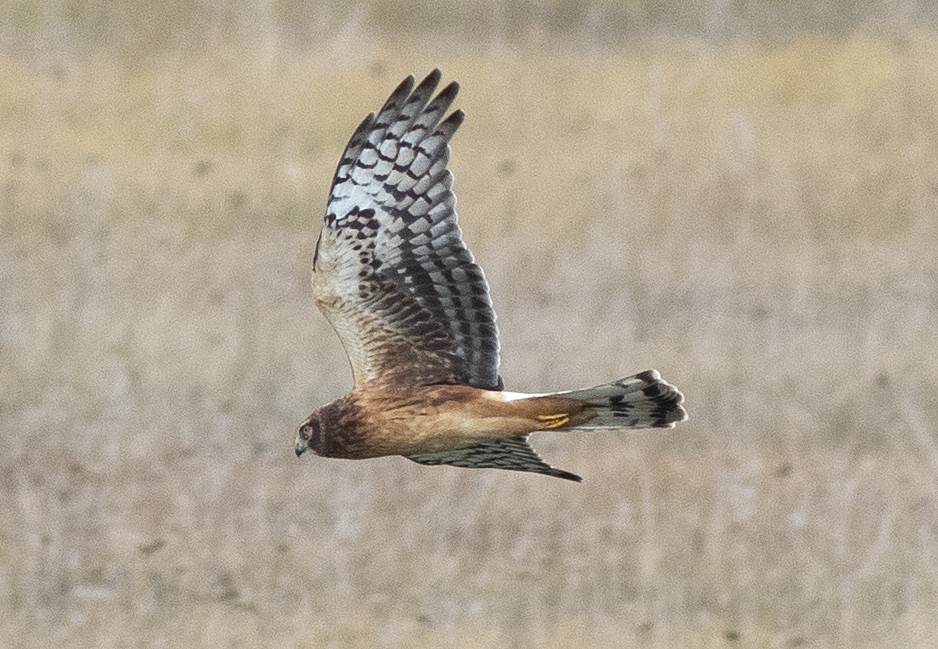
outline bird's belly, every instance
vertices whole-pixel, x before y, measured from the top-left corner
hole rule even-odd
[[[365,446],[376,451],[375,455],[406,455],[437,452],[461,448],[487,439],[512,436],[522,436],[538,428],[537,422],[526,416],[519,416],[508,404],[485,397],[487,391],[465,386],[441,386],[432,388],[395,403],[385,403],[383,408],[374,408],[366,427]]]

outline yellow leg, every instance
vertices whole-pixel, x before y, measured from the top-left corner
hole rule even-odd
[[[569,423],[570,418],[568,413],[559,413],[555,414],[537,416],[538,421],[544,422],[543,430],[559,428]]]

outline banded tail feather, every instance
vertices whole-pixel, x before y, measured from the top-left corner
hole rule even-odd
[[[656,370],[647,370],[632,376],[610,383],[583,389],[554,393],[544,396],[569,398],[585,402],[594,409],[596,414],[591,420],[571,427],[571,429],[623,428],[637,429],[648,428],[673,428],[675,424],[687,419],[687,413],[682,405],[684,398],[681,392],[664,380]]]

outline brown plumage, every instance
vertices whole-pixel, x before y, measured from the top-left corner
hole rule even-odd
[[[552,396],[506,401],[503,392],[481,390],[470,386],[440,385],[401,390],[391,389],[357,389],[345,397],[321,408],[306,421],[313,429],[300,436],[309,438],[309,447],[320,456],[352,459],[451,451],[470,445],[507,436],[520,437],[549,426],[551,422],[566,419],[562,427],[570,427],[585,423],[596,417],[596,410],[583,401]],[[322,430],[332,431],[330,435],[321,435]]]
[[[540,395],[505,392],[498,371],[498,335],[486,279],[463,242],[456,220],[452,176],[448,168],[449,142],[464,117],[458,110],[443,118],[459,89],[453,82],[432,98],[441,75],[435,69],[415,88],[410,76],[394,91],[377,115],[369,115],[354,133],[338,165],[313,262],[313,287],[316,303],[337,332],[351,363],[355,385],[350,394],[311,413],[298,432],[294,447],[298,456],[308,449],[324,457],[360,459],[399,454],[420,463],[530,471],[578,481],[579,477],[546,464],[526,441],[531,431],[560,429],[671,427],[686,418],[681,394],[652,370],[612,383],[581,390]]]

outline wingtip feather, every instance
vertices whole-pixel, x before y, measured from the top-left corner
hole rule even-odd
[[[576,474],[552,467],[552,471],[549,473],[547,475],[579,483],[583,481],[582,477]]]

